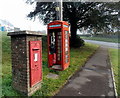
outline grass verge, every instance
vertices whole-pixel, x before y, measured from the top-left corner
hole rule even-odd
[[[88,40],[93,40],[100,41],[111,42],[116,43],[120,43],[120,39],[119,41],[118,38],[110,38],[98,37],[85,37],[81,36],[80,38]]]
[[[119,56],[118,51],[120,51],[120,49],[109,49],[110,59],[111,61],[114,74],[115,82],[118,95],[120,96],[120,85],[119,84],[120,80],[119,82],[120,79],[119,74],[120,76],[119,71],[120,73],[120,62],[118,60]]]
[[[2,94],[2,75],[1,77],[2,71],[2,34],[0,30],[0,98],[1,98]]]
[[[81,68],[91,55],[95,52],[98,47],[97,45],[90,44],[86,43],[86,45],[80,48],[75,49],[73,48],[71,49],[70,56],[71,54],[70,61],[70,67],[64,71],[55,71],[48,69],[47,64],[47,58],[46,37],[43,37],[43,67],[43,80],[41,90],[39,90],[32,96],[52,96],[65,84],[69,77],[73,75],[77,70]],[[3,93],[2,91],[2,96],[22,96],[13,89],[11,85],[12,81],[11,70],[11,55],[10,42],[10,38],[5,35],[7,34],[3,32],[3,39],[2,44],[3,48],[2,69],[3,74],[2,75],[2,87]],[[49,72],[54,73],[59,75],[59,78],[57,79],[49,79],[46,77]]]

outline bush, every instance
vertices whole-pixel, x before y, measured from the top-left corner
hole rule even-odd
[[[79,48],[80,48],[80,47],[85,45],[84,40],[82,39],[78,36],[77,35],[75,41],[72,41],[70,37],[70,47]]]
[[[42,47],[44,49],[42,50],[47,49],[47,37],[48,36],[44,35],[42,37]]]

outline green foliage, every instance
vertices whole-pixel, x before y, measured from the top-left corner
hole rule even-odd
[[[78,29],[79,28],[85,27],[95,29],[97,31],[103,30],[107,31],[109,30],[113,30],[111,27],[115,27],[116,29],[120,29],[119,28],[120,23],[118,18],[119,16],[119,12],[120,6],[119,8],[120,2],[63,2],[63,19],[64,21],[68,21],[71,25],[76,25]],[[37,16],[39,16],[38,18],[42,19],[45,24],[49,23],[51,21],[56,20],[56,16],[57,16],[55,8],[58,6],[56,2],[36,2],[36,0],[28,0],[26,1],[31,3],[30,4],[36,3],[36,7],[33,11],[29,13],[28,17],[33,18]],[[109,25],[111,25],[112,26],[110,27]],[[112,14],[115,13],[117,14]]]
[[[70,67],[64,71],[56,71],[50,70],[47,66],[47,39],[44,35],[43,37],[43,48],[42,57],[43,67],[42,65],[43,71],[43,77],[42,88],[36,92],[33,96],[52,96],[67,82],[68,78],[74,74],[75,72],[81,68],[89,57],[89,56],[93,54],[93,53],[97,48],[98,46],[90,44],[86,44],[86,45],[80,48],[75,48],[77,49],[71,48],[70,55],[71,53],[70,60]],[[4,49],[3,47],[3,50],[2,67],[3,65],[2,70],[3,73],[2,78],[2,90],[3,90],[2,94],[4,94],[1,96],[22,96],[22,95],[15,91],[12,87],[12,77],[11,66],[12,68],[11,61],[11,49]],[[10,38],[5,35],[4,37],[3,35],[3,39],[2,46],[5,47],[10,47],[7,45],[10,45]],[[47,77],[48,73],[54,73],[59,75],[59,78],[57,79],[48,79]]]
[[[9,36],[7,36],[7,32],[1,32],[2,34],[2,45],[3,43],[2,47],[2,51],[3,53],[6,52],[8,53],[11,49],[11,41]]]
[[[76,41],[71,40],[71,37],[70,40],[70,46],[76,48],[80,48],[80,47],[85,45],[85,43],[83,39],[81,39],[78,35],[75,40]]]
[[[119,30],[119,28],[120,22],[118,18],[119,16],[119,6],[120,2],[63,2],[63,20],[69,22],[71,26],[71,37],[74,37],[72,38],[71,42],[74,47],[74,43],[73,41],[76,41],[75,43],[76,43],[78,42],[76,40],[81,41],[77,39],[79,38],[75,38],[77,33],[77,29],[83,28],[89,28],[94,31],[96,32],[101,31],[113,31],[113,28],[115,28],[115,30]],[[28,14],[28,17],[36,19],[35,18],[37,15],[42,21],[43,19],[44,24],[47,24],[52,21],[56,20],[57,17],[59,13],[56,12],[56,7],[60,5],[55,2],[36,2],[36,0],[26,0],[27,2],[31,4],[36,3],[36,7],[33,11]],[[79,44],[76,44],[75,47],[80,47]],[[112,14],[115,13],[117,14]]]
[[[116,20],[118,20],[117,16],[119,15],[117,14],[111,14],[111,13],[116,11],[117,12],[118,12],[120,7],[119,6],[120,2],[114,3],[110,2],[112,3],[106,3],[100,2],[102,3],[94,2],[63,2],[63,16],[64,14],[63,20],[67,21],[71,22],[70,23],[74,21],[76,24],[77,22],[78,27],[85,26],[98,27],[100,29],[101,26],[102,28],[106,25],[104,24],[109,25],[110,23],[110,19],[113,23],[114,20],[118,23]],[[59,6],[56,2],[35,2],[35,0],[31,1],[32,0],[27,0],[27,2],[32,2],[36,3],[36,7],[33,11],[29,13],[28,17],[32,18],[36,16],[39,16],[40,20],[41,18],[45,24],[49,23],[51,21],[56,20],[56,11],[55,9],[58,5]]]
[[[118,96],[120,96],[120,84],[119,86],[120,76],[119,78],[120,74],[119,71],[120,73],[120,61],[119,63],[118,59],[120,55],[119,56],[118,51],[120,51],[120,49],[109,49],[110,59],[111,59],[112,67],[114,72],[115,82],[117,90]]]

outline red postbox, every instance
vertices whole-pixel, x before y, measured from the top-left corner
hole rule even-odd
[[[38,83],[42,80],[42,52],[41,45],[42,45],[41,41],[30,41],[30,85],[31,87]]]
[[[54,21],[48,24],[48,32],[47,36],[48,42],[48,66],[50,69],[61,70],[65,70],[67,67],[68,69],[68,67],[70,63],[70,54],[69,39],[69,35],[70,37],[69,30],[69,24],[67,22],[63,21]]]

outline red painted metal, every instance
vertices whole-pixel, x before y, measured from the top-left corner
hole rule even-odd
[[[67,22],[63,21],[54,21],[48,24],[48,32],[47,36],[48,42],[48,67],[51,69],[60,70],[64,70],[69,67],[70,61],[70,54],[69,39],[69,35],[70,37],[69,30],[69,24]],[[51,37],[52,35],[50,34],[53,34],[54,32],[55,39],[54,37],[55,41],[55,50],[52,54],[51,51],[51,42],[52,44]],[[60,65],[60,68],[62,69],[58,69],[52,67],[56,65]]]
[[[30,58],[30,85],[31,87],[38,83],[42,80],[42,42],[40,41],[30,41],[29,46],[30,44],[30,56],[29,54]]]

